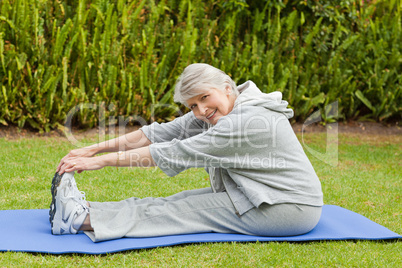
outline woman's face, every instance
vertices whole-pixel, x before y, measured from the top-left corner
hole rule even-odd
[[[232,111],[234,104],[236,98],[232,95],[228,93],[232,92],[229,86],[227,86],[224,92],[218,89],[212,88],[201,94],[191,98],[187,102],[188,106],[193,112],[196,117],[197,118],[205,122],[215,125],[220,118],[228,114]]]

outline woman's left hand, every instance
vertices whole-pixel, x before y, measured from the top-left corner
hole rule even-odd
[[[65,172],[71,172],[76,171],[80,173],[85,170],[97,170],[103,168],[105,165],[101,159],[100,157],[72,157],[65,159],[58,173],[61,175]]]

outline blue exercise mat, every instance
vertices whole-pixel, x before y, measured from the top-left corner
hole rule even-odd
[[[372,240],[401,239],[401,236],[359,214],[337,206],[325,205],[319,222],[315,229],[305,235],[285,237],[265,237],[234,234],[208,233],[169,236],[146,238],[125,238],[114,240],[94,243],[84,234],[55,236],[51,234],[49,220],[48,210],[8,210],[0,211],[0,251],[31,252],[58,254],[70,253],[103,254],[129,250],[160,247],[191,243],[214,242],[227,242],[231,241],[242,242],[269,241],[290,241],[343,240]]]

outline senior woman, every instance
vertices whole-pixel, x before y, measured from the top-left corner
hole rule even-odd
[[[207,232],[234,233],[265,236],[289,236],[303,234],[313,229],[319,221],[323,200],[320,182],[291,127],[288,119],[293,116],[293,111],[289,109],[280,92],[262,93],[251,80],[237,87],[231,78],[222,71],[207,64],[193,64],[185,68],[176,85],[174,99],[190,108],[190,112],[168,123],[154,123],[115,139],[80,149],[72,150],[61,160],[52,183],[52,202],[49,211],[53,234],[74,234],[83,230],[94,242],[125,237],[146,237]],[[204,167],[209,174],[211,187],[184,191],[169,197],[130,198],[119,202],[86,202],[83,194],[78,190],[73,174],[78,171],[101,169],[106,166],[157,166],[169,176],[174,176],[187,169],[195,167]],[[100,156],[94,155],[109,152]]]

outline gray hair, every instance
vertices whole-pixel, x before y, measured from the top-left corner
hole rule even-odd
[[[224,91],[228,84],[232,89],[231,94],[238,96],[239,94],[237,87],[235,83],[226,73],[219,69],[207,64],[201,63],[196,63],[190,65],[185,68],[183,72],[178,79],[175,87],[174,100],[175,102],[179,102],[187,107],[187,100],[198,95],[203,93],[207,91],[211,88],[215,88]]]

